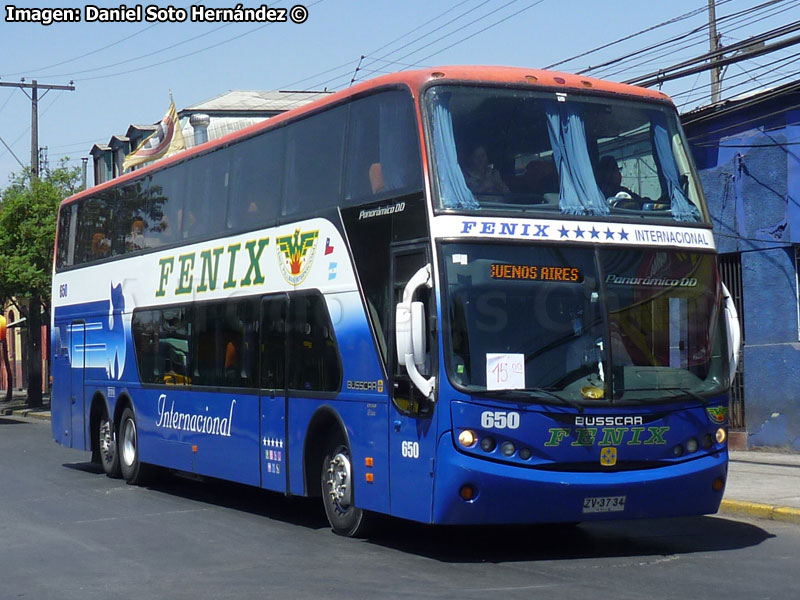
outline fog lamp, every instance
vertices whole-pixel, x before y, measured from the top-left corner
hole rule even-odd
[[[721,444],[725,443],[725,442],[727,438],[727,433],[725,429],[723,428],[718,428],[716,432],[716,439],[717,443]]]
[[[532,455],[532,451],[528,448],[524,448],[519,451],[519,455],[521,459],[525,460],[529,460],[530,459]]]
[[[473,431],[469,430],[462,430],[458,437],[458,440],[461,445],[466,448],[469,448],[475,445],[477,441],[477,437]]]
[[[694,438],[690,438],[686,443],[686,448],[687,452],[692,453],[696,452],[698,450],[699,446],[698,441]]]
[[[496,447],[496,441],[491,437],[484,437],[480,443],[482,449],[486,452],[492,452]]]
[[[684,451],[683,447],[680,445],[676,445],[673,449],[673,454],[675,457],[679,457],[683,455]]]
[[[465,484],[460,488],[459,492],[459,496],[465,501],[469,501],[475,498],[475,491],[474,487],[470,484]]]
[[[508,441],[503,443],[501,447],[501,451],[505,457],[509,457],[513,456],[516,451],[516,449],[513,443]]]
[[[703,448],[706,449],[710,449],[713,445],[714,439],[712,435],[710,434],[705,434],[703,438]]]

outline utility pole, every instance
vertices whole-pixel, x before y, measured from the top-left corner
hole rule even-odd
[[[41,313],[42,301],[38,294],[34,293],[29,297],[27,319],[28,327],[26,343],[25,357],[28,367],[27,405],[32,408],[41,406],[43,381],[42,372],[42,351],[41,347],[42,335],[42,317]],[[22,90],[31,101],[32,105],[31,130],[31,188],[39,176],[38,116],[39,89],[44,90],[41,99],[51,90],[63,90],[74,91],[73,82],[66,86],[62,85],[40,84],[35,79],[30,83],[25,83],[24,78],[18,83],[0,82],[0,87],[16,87]],[[26,90],[31,89],[30,96]]]
[[[708,0],[709,26],[709,36],[710,52],[714,53],[718,51],[720,46],[719,44],[720,38],[717,32],[716,25],[715,4],[715,0]],[[721,69],[719,66],[711,67],[710,73],[711,77],[711,100],[712,104],[720,101],[720,77]],[[721,56],[716,56],[711,59],[712,63],[718,61]]]
[[[38,127],[38,103],[40,99],[38,91],[41,89],[45,91],[40,98],[43,98],[49,90],[62,90],[75,91],[74,85],[63,85],[41,84],[34,80],[30,83],[25,83],[24,78],[18,83],[4,82],[0,82],[0,87],[16,87],[22,90],[31,101],[32,110],[31,115],[31,170],[33,178],[38,178],[39,174]],[[28,94],[26,89],[30,89],[32,94]]]

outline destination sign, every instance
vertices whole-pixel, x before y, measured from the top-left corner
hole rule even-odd
[[[543,281],[576,282],[577,283],[583,281],[583,276],[578,268],[572,267],[537,265],[501,264],[491,264],[490,277],[494,279],[510,280]]]

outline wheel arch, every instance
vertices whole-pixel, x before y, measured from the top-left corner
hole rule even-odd
[[[326,405],[316,410],[309,423],[306,433],[303,452],[303,471],[305,496],[312,497],[319,497],[321,493],[318,485],[321,477],[322,462],[326,452],[326,444],[331,435],[338,432],[350,447],[350,442],[346,427],[339,413],[330,406]]]

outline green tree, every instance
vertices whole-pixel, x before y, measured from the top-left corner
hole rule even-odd
[[[27,336],[26,355],[28,378],[28,405],[34,407],[42,405],[41,324],[49,324],[53,252],[58,208],[61,200],[80,190],[80,168],[68,168],[65,158],[55,170],[44,172],[40,178],[33,178],[29,169],[11,177],[10,185],[3,190],[0,199],[0,299],[14,303],[20,314],[27,319]]]

